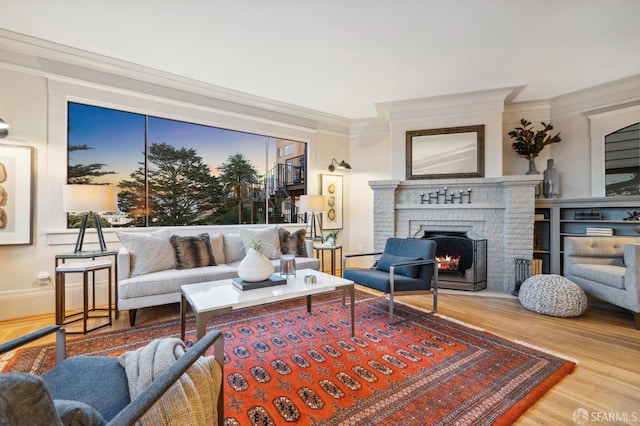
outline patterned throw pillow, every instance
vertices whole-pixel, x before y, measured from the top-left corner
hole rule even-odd
[[[216,261],[213,254],[210,237],[208,233],[204,233],[197,236],[180,236],[174,235],[169,239],[175,251],[176,265],[176,269],[189,269],[198,267],[211,266],[217,265]]]
[[[297,230],[291,234],[287,229],[282,228],[278,228],[278,232],[282,254],[293,254],[299,257],[308,257],[306,246],[306,229],[301,229]]]
[[[125,248],[129,251],[131,259],[130,270],[130,276],[136,276],[169,269],[176,268],[176,262],[174,250],[169,240],[170,236],[169,231],[164,229],[156,231],[142,233],[126,232],[117,232],[117,236]]]

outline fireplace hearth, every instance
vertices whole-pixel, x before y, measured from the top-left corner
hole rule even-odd
[[[470,239],[465,232],[445,231],[424,231],[422,238],[432,239],[437,243],[436,256],[439,262],[438,273],[439,277],[438,283],[440,288],[444,288],[460,290],[477,291],[487,288],[487,239]]]

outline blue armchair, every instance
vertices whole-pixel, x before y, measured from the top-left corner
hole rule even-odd
[[[223,335],[218,331],[211,331],[167,368],[134,398],[130,397],[127,376],[117,357],[95,356],[80,356],[64,359],[65,331],[59,326],[50,326],[26,336],[0,345],[0,354],[52,333],[57,332],[57,365],[41,376],[19,373],[0,373],[0,425],[19,425],[85,424],[132,425],[146,413],[187,371],[206,351],[213,344],[215,360],[222,368],[223,364]],[[211,389],[213,395],[217,395],[217,424],[223,424],[223,394],[221,389]]]
[[[343,256],[343,274],[344,278],[351,280],[360,285],[378,290],[389,295],[389,322],[393,321],[393,308],[394,294],[401,292],[405,294],[418,294],[428,292],[433,293],[433,303],[432,312],[437,312],[437,297],[438,275],[437,262],[435,258],[436,250],[436,242],[428,239],[415,239],[389,238],[386,242],[384,252],[347,254]],[[367,269],[349,269],[347,263],[348,259],[363,256],[379,256],[375,267]]]

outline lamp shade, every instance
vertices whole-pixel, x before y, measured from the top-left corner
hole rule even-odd
[[[305,212],[325,212],[325,197],[321,195],[301,195],[299,205],[300,211]]]
[[[116,187],[112,185],[69,184],[63,186],[63,192],[62,196],[63,208],[65,212],[113,212],[117,211],[117,202]]]

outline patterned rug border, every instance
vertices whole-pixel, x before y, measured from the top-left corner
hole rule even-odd
[[[502,339],[543,352],[557,357],[572,362],[578,366],[581,362],[577,359],[562,353],[518,339],[512,339],[486,330],[486,329],[467,322],[436,312],[434,315],[443,319],[466,327],[474,330],[493,335]],[[412,305],[406,302],[397,300],[393,303],[404,305],[406,308],[421,311],[427,313],[431,313],[427,309]]]
[[[531,351],[558,359],[558,369],[551,373],[545,378],[541,378],[540,382],[515,402],[501,414],[494,419],[494,425],[510,425],[532,406],[538,402],[547,392],[567,375],[572,373],[577,366],[578,362],[560,354],[523,342],[509,339],[487,331],[481,328],[441,314],[432,314],[427,310],[402,302],[398,302],[398,313],[402,323],[412,323],[412,321],[424,321],[424,326],[438,324],[435,319],[419,319],[423,317],[433,316],[442,321],[441,328],[455,330],[474,336],[480,333],[479,338],[484,339],[510,347],[526,348]],[[152,341],[159,330],[179,326],[179,319],[169,319],[142,325],[138,327],[105,331],[77,339],[68,340],[68,344],[73,344],[75,340],[80,340],[90,346],[89,341],[100,349],[98,342],[118,338],[126,343],[128,335],[139,334],[141,327],[150,334],[144,337],[144,341]],[[362,291],[356,291],[356,301],[368,306],[371,310],[374,305],[381,318],[388,302],[381,296]],[[41,351],[51,350],[54,344],[45,344],[15,351],[6,365],[2,366],[0,358],[0,371],[8,371],[24,351],[37,354]],[[242,320],[243,314],[252,309],[257,309],[255,316],[263,315],[269,308],[247,308],[229,313],[221,323],[227,326]],[[332,294],[322,298],[314,299],[314,307],[335,302],[339,296]],[[191,314],[187,319],[187,341],[195,334],[195,321]],[[284,306],[283,312],[298,309],[294,300]],[[135,341],[131,347],[123,350],[131,350],[146,343],[138,339],[130,339]],[[170,335],[165,334],[164,337],[176,337],[173,329]],[[121,348],[127,344],[118,343],[117,347]],[[217,328],[213,323],[208,329]],[[445,333],[442,329],[439,333]],[[109,346],[106,342],[103,346]],[[69,356],[75,356],[72,352]]]

